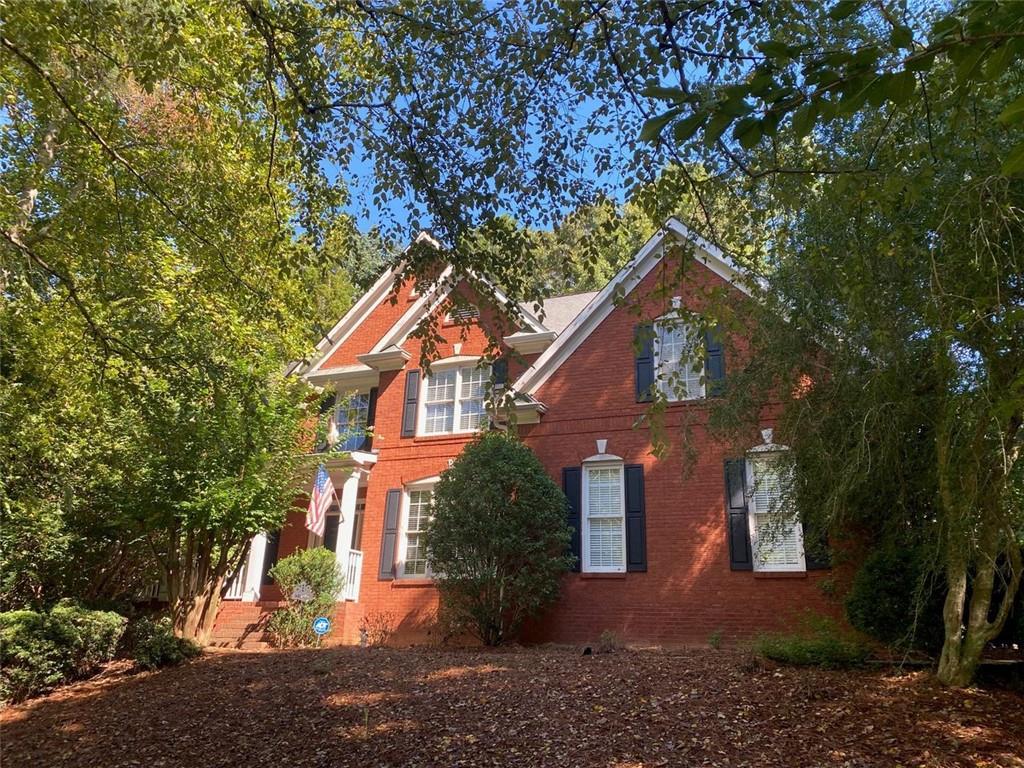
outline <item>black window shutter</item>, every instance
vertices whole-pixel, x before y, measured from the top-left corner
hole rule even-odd
[[[386,497],[378,580],[393,580],[395,576],[395,562],[402,489],[388,489]]]
[[[634,341],[635,363],[635,380],[636,402],[650,402],[652,398],[652,389],[654,382],[653,337],[653,327],[650,323],[636,326]]]
[[[318,431],[322,425],[322,420],[324,415],[330,413],[335,408],[337,396],[336,393],[332,393],[323,400],[319,408]],[[327,442],[326,429],[323,438],[316,445],[315,452],[324,452],[328,450],[329,446]]]
[[[748,513],[746,487],[746,468],[744,459],[725,460],[725,480],[726,502],[730,564],[732,570],[752,570],[753,567],[748,522]]]
[[[639,465],[628,465],[624,468],[625,476],[625,507],[627,566],[627,571],[644,573],[647,569],[645,509],[643,467]]]
[[[416,369],[412,369],[406,372],[404,396],[401,437],[415,437],[416,430],[418,397],[419,393],[420,371]]]
[[[705,377],[707,393],[710,396],[718,396],[724,392],[725,380],[725,368],[724,339],[720,326],[706,330],[705,339]]]
[[[831,556],[826,533],[816,527],[805,522],[804,527],[805,570],[826,570],[831,568]]]
[[[494,388],[502,388],[507,384],[508,374],[508,359],[503,357],[494,361],[492,368],[492,379]]]
[[[362,444],[360,449],[366,451],[371,450],[373,437],[372,430],[375,423],[375,416],[378,394],[378,387],[372,387],[369,392],[366,424],[367,428],[367,433]]]
[[[570,552],[575,558],[575,562],[572,568],[573,572],[581,572],[581,508],[582,474],[580,467],[567,467],[562,469],[563,489],[568,502],[567,517],[567,522],[572,530],[572,536],[570,542]]]

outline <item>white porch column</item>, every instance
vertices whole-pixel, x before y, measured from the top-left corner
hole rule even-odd
[[[242,601],[247,602],[255,602],[259,600],[260,596],[262,573],[267,544],[267,537],[265,533],[259,533],[253,537],[244,570],[244,581]]]
[[[345,574],[347,570],[349,554],[354,526],[356,510],[356,503],[360,481],[363,471],[357,468],[353,468],[350,475],[345,479],[338,493],[340,509],[340,517],[336,550],[336,561],[339,572]],[[344,593],[339,593],[338,600],[344,600]]]

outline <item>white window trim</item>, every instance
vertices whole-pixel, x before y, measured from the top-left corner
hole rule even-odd
[[[428,580],[434,578],[428,564],[423,574],[405,574],[405,563],[407,548],[407,534],[412,492],[421,491],[432,491],[439,478],[433,477],[407,484],[403,490],[398,542],[398,553],[395,573],[397,579]]]
[[[581,552],[582,558],[581,571],[585,573],[625,573],[627,557],[625,515],[625,490],[624,463],[620,460],[613,460],[591,461],[587,460],[582,464],[581,523]],[[620,500],[622,545],[622,559],[621,566],[609,566],[597,567],[590,565],[590,540],[589,491],[588,470],[613,468],[618,469],[620,478]]]
[[[418,400],[416,437],[431,437],[457,435],[474,434],[481,430],[482,424],[470,429],[460,429],[459,425],[463,398],[460,397],[463,370],[471,368],[475,370],[479,365],[480,357],[460,356],[435,362],[431,365],[432,373],[421,376]],[[429,381],[432,376],[433,372],[447,372],[454,369],[455,375],[455,396],[453,404],[453,429],[448,431],[428,432],[426,428],[427,396]],[[485,415],[486,419],[486,399],[485,401]],[[488,377],[492,373],[488,369]]]
[[[686,402],[705,399],[707,395],[706,368],[706,359],[702,361],[700,374],[699,393],[693,396],[680,398],[674,387],[669,386],[667,380],[662,376],[660,348],[660,326],[674,325],[682,329],[689,335],[693,332],[694,326],[675,316],[663,316],[656,319],[652,327],[653,333],[652,345],[653,363],[656,385],[668,402]],[[687,361],[692,368],[693,359]]]
[[[748,455],[745,462],[747,488],[751,489],[747,501],[747,515],[753,565],[754,571],[766,573],[783,572],[806,572],[806,559],[802,523],[798,520],[794,521],[799,551],[799,562],[794,564],[771,564],[763,563],[758,552],[758,541],[756,523],[755,495],[754,491],[756,480],[754,467],[756,462],[765,460],[764,454],[760,455]]]

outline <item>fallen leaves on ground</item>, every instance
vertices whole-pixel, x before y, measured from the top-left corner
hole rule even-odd
[[[4,764],[14,766],[433,766],[599,766],[603,768],[645,768],[657,766],[833,766],[840,768],[871,766],[1024,766],[1024,697],[1002,690],[951,691],[940,687],[926,672],[828,671],[768,666],[738,651],[627,651],[589,656],[564,648],[472,650],[336,648],[300,651],[211,653],[181,668],[146,674],[110,676],[63,689],[46,698],[6,710],[0,715]]]

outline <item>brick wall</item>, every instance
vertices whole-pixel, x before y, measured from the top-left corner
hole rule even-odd
[[[670,405],[663,418],[671,449],[661,461],[650,455],[650,429],[634,426],[648,406],[635,403],[632,344],[638,316],[617,308],[542,387],[537,397],[549,407],[540,424],[522,426],[519,431],[559,484],[562,470],[597,452],[595,440],[608,439],[608,452],[645,467],[648,572],[611,576],[567,575],[560,602],[528,628],[527,640],[586,642],[608,629],[633,642],[702,643],[719,631],[727,642],[786,625],[805,610],[838,614],[821,587],[828,572],[769,577],[730,570],[726,525],[723,461],[739,451],[712,441],[705,430],[706,409],[698,402]],[[405,370],[380,375],[374,447],[380,457],[367,482],[362,548],[364,559],[359,603],[339,604],[337,640],[357,642],[359,621],[368,614],[391,613],[399,631],[396,642],[422,642],[436,639],[437,590],[428,582],[378,579],[386,490],[441,473],[469,440],[468,436],[406,438],[400,437]],[[744,298],[709,270],[695,264],[686,270],[682,287],[662,297],[652,296],[656,286],[674,273],[670,267],[654,269],[630,297],[642,297],[643,318],[655,317],[668,310],[671,294],[682,296],[684,305],[699,311],[714,293],[731,292],[731,305],[741,318]],[[355,361],[355,355],[367,351],[404,311],[410,301],[405,288],[396,308],[385,301],[333,356],[329,366]],[[434,327],[448,340],[437,348],[439,357],[454,355],[454,343],[461,343],[461,354],[480,354],[487,346],[482,329],[447,326],[437,316]],[[307,544],[302,510],[295,511],[281,535],[281,557]],[[742,339],[733,339],[727,353],[727,371],[738,363],[745,351]],[[406,370],[417,367],[421,345],[413,338],[403,345],[412,355]],[[480,322],[493,329],[496,319],[485,311]],[[509,378],[513,381],[521,366],[513,362]],[[692,460],[684,460],[684,442],[693,452]],[[275,597],[273,590],[264,590],[263,599]],[[759,442],[755,431],[748,446]]]

